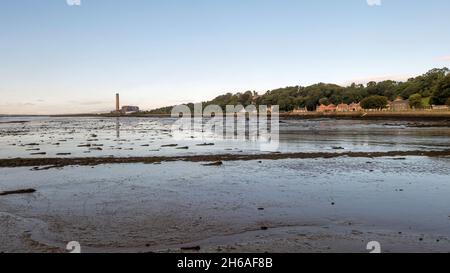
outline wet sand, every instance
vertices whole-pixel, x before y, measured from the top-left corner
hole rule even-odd
[[[36,193],[0,197],[0,231],[0,251],[13,252],[64,252],[67,241],[79,241],[86,252],[185,252],[181,249],[200,246],[200,252],[365,252],[368,241],[379,241],[384,252],[448,252],[450,248],[450,209],[449,192],[450,158],[433,158],[409,157],[401,161],[388,158],[361,159],[356,158],[304,159],[249,161],[241,162],[229,161],[218,167],[205,167],[199,162],[168,162],[160,165],[126,164],[91,166],[73,166],[34,173],[27,168],[3,168],[0,180],[3,189],[34,188]]]

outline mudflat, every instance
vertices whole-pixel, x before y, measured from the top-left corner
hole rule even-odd
[[[206,139],[195,134],[187,139],[176,139],[170,130],[171,119],[133,118],[37,118],[26,123],[0,123],[0,192],[15,193],[0,196],[0,252],[65,252],[68,241],[79,241],[83,252],[366,252],[367,242],[379,241],[384,252],[447,252],[450,248],[450,182],[450,128],[442,124],[405,121],[363,121],[326,119],[308,120],[281,120],[279,148],[277,152],[260,149],[257,140],[251,138],[224,140],[212,136]],[[38,149],[46,155],[31,155]]]

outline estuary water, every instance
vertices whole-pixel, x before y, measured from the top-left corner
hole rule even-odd
[[[418,155],[403,157],[352,157],[235,161],[226,161],[217,166],[206,166],[201,162],[163,162],[159,164],[110,164],[86,166],[70,166],[38,171],[30,167],[0,167],[0,192],[33,188],[35,193],[0,196],[0,252],[66,252],[66,243],[78,240],[84,252],[185,252],[184,247],[200,247],[202,252],[368,252],[365,245],[372,240],[380,242],[383,252],[449,252],[450,246],[450,158],[446,156],[428,157]],[[178,155],[274,153],[262,150],[258,140],[249,137],[226,139],[195,134],[183,139],[174,138],[171,126],[173,119],[143,118],[41,118],[29,120],[9,120],[0,124],[0,160],[9,158],[169,156]],[[279,153],[318,152],[322,153],[404,151],[438,151],[450,148],[450,127],[441,122],[350,120],[319,119],[315,120],[280,120]]]

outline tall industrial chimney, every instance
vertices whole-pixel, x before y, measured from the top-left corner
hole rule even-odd
[[[119,93],[116,93],[116,112],[119,113],[120,111],[120,102]]]

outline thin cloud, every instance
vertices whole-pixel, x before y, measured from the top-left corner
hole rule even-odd
[[[366,0],[368,5],[371,6],[380,6],[382,5],[382,1],[380,0]]]
[[[437,59],[439,61],[446,62],[450,62],[450,55],[446,56],[442,56]]]
[[[370,82],[380,82],[388,80],[390,80],[398,82],[402,82],[406,81],[410,78],[414,76],[410,75],[385,75],[383,76],[377,76],[362,78],[355,79],[347,81],[342,84],[342,86],[348,86],[352,84],[352,83],[359,84],[364,84],[364,85]]]
[[[66,3],[70,6],[80,6],[81,4],[81,0],[66,0]]]

